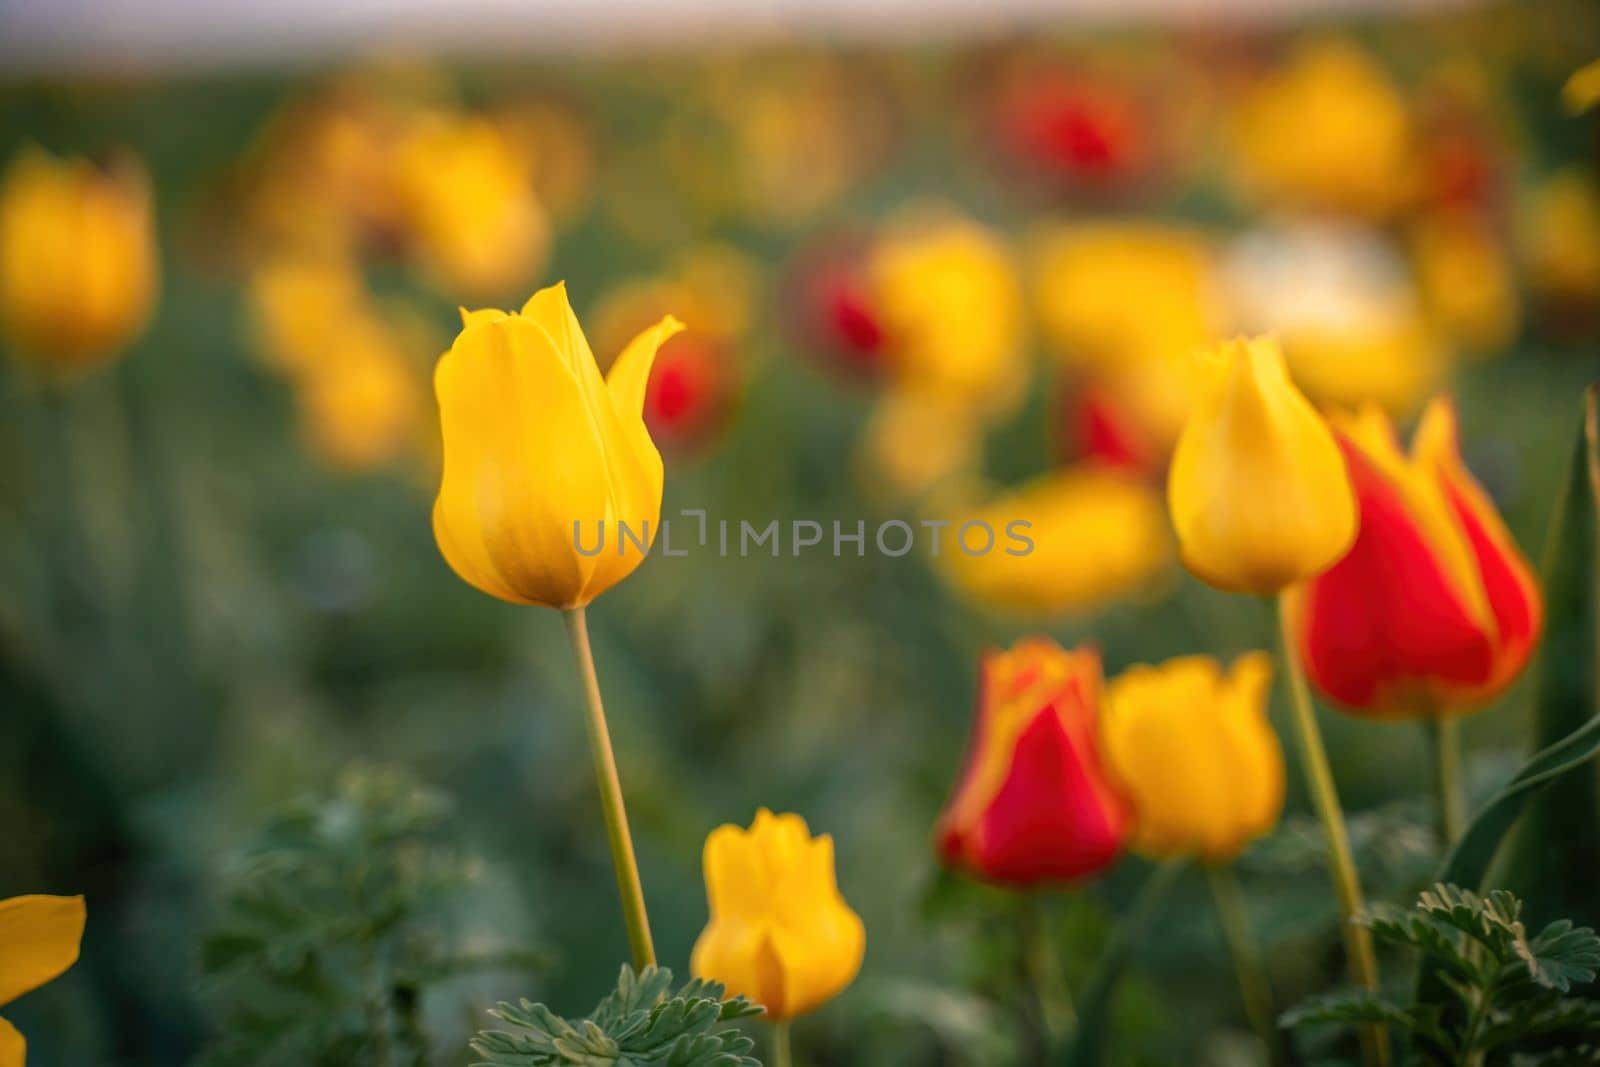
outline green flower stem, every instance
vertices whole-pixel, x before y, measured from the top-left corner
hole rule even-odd
[[[1329,866],[1338,903],[1351,976],[1363,989],[1378,990],[1377,963],[1370,930],[1354,921],[1364,908],[1364,901],[1349,842],[1345,820],[1303,670],[1295,649],[1284,595],[1280,595],[1277,606],[1283,659],[1289,684],[1294,722],[1303,768],[1319,819],[1323,824],[1329,855]],[[1365,1063],[1378,1067],[1387,1067],[1390,1061],[1386,1032],[1380,1026],[1365,1027],[1362,1040]]]
[[[789,1020],[777,1022],[772,1025],[771,1060],[771,1067],[792,1067],[791,1030]]]
[[[654,965],[656,960],[638,868],[627,820],[619,777],[611,744],[589,638],[585,610],[582,606],[562,612],[584,687],[586,700],[586,726],[621,903],[635,971]]]
[[[1205,869],[1220,928],[1233,963],[1247,1017],[1262,1043],[1271,1063],[1282,1064],[1285,1060],[1276,1021],[1276,1010],[1259,951],[1250,929],[1244,901],[1235,871],[1231,863],[1207,864]]]
[[[1447,852],[1459,838],[1465,826],[1465,804],[1461,760],[1460,723],[1455,718],[1441,717],[1427,720],[1426,728],[1435,760],[1439,826],[1444,847]]]
[[[1051,1028],[1046,1002],[1045,977],[1050,949],[1045,933],[1039,898],[1032,891],[1018,894],[1015,916],[1017,947],[1018,1014],[1020,1027],[1030,1055],[1035,1062],[1043,1062],[1048,1057],[1052,1044]]]

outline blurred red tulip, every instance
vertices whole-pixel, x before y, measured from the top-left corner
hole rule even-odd
[[[1102,677],[1098,652],[1087,647],[1068,651],[1045,637],[1020,640],[1010,651],[990,651],[983,659],[979,707],[963,778],[936,828],[936,846],[945,864],[993,882],[1016,887],[1081,879],[1106,869],[1121,852],[1130,823],[1124,800],[1112,789],[1101,761],[1098,722]]]
[[[658,352],[645,394],[643,417],[654,438],[665,448],[703,444],[725,424],[734,395],[729,354],[715,344],[697,336],[692,331],[670,339]]]
[[[1048,176],[1092,186],[1120,184],[1144,171],[1151,150],[1138,104],[1130,94],[1110,82],[1048,70],[1021,76],[1001,92],[994,119],[998,138],[1004,151],[1026,168]]]

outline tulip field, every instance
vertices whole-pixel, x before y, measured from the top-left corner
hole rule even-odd
[[[1600,1061],[1600,11],[1582,0],[1360,9],[1337,17],[1074,19],[859,39],[818,32],[577,51],[508,33],[506,40],[148,66],[108,54],[0,75],[0,1067],[1571,1067]]]

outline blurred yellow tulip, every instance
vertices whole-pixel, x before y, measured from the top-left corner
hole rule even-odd
[[[517,314],[490,310],[463,312],[464,327],[437,366],[435,379],[444,449],[442,481],[432,520],[440,552],[460,577],[487,594],[512,602],[567,609],[582,606],[630,574],[642,561],[657,532],[663,482],[663,463],[640,415],[656,350],[683,326],[670,315],[632,339],[603,379],[562,283],[536,292]]]
[[[1592,175],[1576,167],[1557,172],[1536,187],[1523,214],[1524,244],[1530,283],[1542,295],[1556,304],[1588,308],[1600,303],[1600,187]]]
[[[943,394],[986,414],[1004,413],[1017,405],[1027,384],[1028,367],[1022,342],[1023,304],[1020,284],[1006,248],[995,234],[973,222],[952,216],[913,220],[889,232],[873,250],[868,269],[873,293],[886,332],[890,373],[899,383],[926,393]]]
[[[530,164],[496,125],[486,119],[434,114],[420,118],[395,151],[394,182],[405,225],[421,265],[431,278],[454,296],[478,299],[496,296],[528,284],[539,274],[549,248],[547,216],[534,194]]]
[[[1361,48],[1346,39],[1325,39],[1300,45],[1288,65],[1253,90],[1239,106],[1232,129],[1240,185],[1251,195],[1280,206],[1333,210],[1373,216],[1386,214],[1406,199],[1413,179],[1411,124],[1405,104],[1387,76]]]
[[[1271,831],[1282,813],[1285,776],[1282,749],[1265,713],[1272,661],[1266,653],[1250,652],[1237,660],[1225,676],[1214,657],[1184,656],[1155,666],[1134,666],[1107,684],[1102,715],[1102,741],[1112,773],[1134,806],[1134,849],[1152,857],[1197,856],[1211,864],[1232,859],[1254,838]]]
[[[1436,335],[1399,248],[1367,227],[1324,223],[1303,223],[1254,231],[1239,239],[1228,254],[1224,278],[1235,328],[1246,333],[1271,334],[1279,339],[1295,382],[1318,403],[1348,408],[1374,401],[1399,417],[1412,413],[1437,389],[1451,365],[1450,351]]]
[[[1600,102],[1600,60],[1595,60],[1575,71],[1563,86],[1562,99],[1569,113],[1581,114]]]
[[[1352,488],[1342,455],[1326,422],[1290,380],[1277,340],[1262,337],[1227,341],[1205,357],[1205,382],[1177,444],[1169,473],[1168,502],[1183,561],[1202,580],[1227,591],[1271,594],[1325,571],[1346,552],[1356,535],[1357,515]]]
[[[285,254],[268,261],[253,271],[248,282],[248,298],[258,345],[264,359],[275,369],[291,375],[313,371],[330,350],[330,338],[350,319],[371,317],[372,312],[361,274],[353,261],[341,255],[313,255]]]
[[[124,158],[103,169],[80,158],[57,159],[36,148],[26,148],[16,157],[0,186],[0,328],[24,359],[65,374],[86,370],[113,356],[145,326],[157,294],[159,271],[148,179],[140,165]]]
[[[1109,470],[1087,467],[1053,473],[953,519],[938,553],[945,572],[957,590],[981,606],[998,612],[1037,615],[1089,612],[1142,590],[1171,558],[1171,544],[1159,493],[1141,482]],[[989,545],[985,530],[994,531],[993,543]]]
[[[913,389],[891,388],[879,397],[863,431],[858,447],[856,463],[860,479],[872,494],[889,505],[919,501],[939,489],[963,485],[976,474],[982,462],[983,426],[968,408],[940,394],[930,395]]]
[[[1140,222],[1104,222],[1060,227],[1043,233],[1037,240],[1035,294],[1042,328],[1060,360],[1072,367],[1111,371],[1150,361],[1184,361],[1219,332],[1222,314],[1215,252],[1203,234],[1191,228]]]
[[[60,976],[77,961],[86,920],[84,897],[29,895],[0,900],[0,1007]],[[11,1024],[0,1018],[0,1067],[24,1067],[26,1044],[22,1036]]]
[[[1423,304],[1436,328],[1472,352],[1487,354],[1501,351],[1512,341],[1520,320],[1516,281],[1505,254],[1487,224],[1466,213],[1443,213],[1420,220],[1412,230],[1411,243]]]
[[[329,358],[314,364],[299,378],[298,395],[304,431],[313,450],[334,467],[350,471],[367,470],[395,459],[417,442],[424,408],[421,385],[403,343],[386,324],[369,318],[339,324],[326,340]]]
[[[703,864],[711,920],[693,947],[690,966],[695,976],[723,983],[731,995],[743,995],[762,1005],[771,1021],[781,1022],[812,1010],[835,996],[854,980],[865,954],[864,923],[844,900],[837,887],[832,836],[812,837],[804,819],[794,814],[775,815],[763,807],[748,830],[727,824],[712,832],[705,843]]]

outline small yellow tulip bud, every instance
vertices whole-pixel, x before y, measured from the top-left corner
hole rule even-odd
[[[1324,571],[1342,557],[1354,540],[1358,517],[1345,463],[1328,425],[1289,379],[1277,341],[1266,337],[1228,341],[1205,359],[1205,382],[1178,441],[1169,474],[1168,502],[1183,561],[1201,580],[1228,591],[1271,594]]]
[[[1256,651],[1240,658],[1224,676],[1216,660],[1206,656],[1180,657],[1156,666],[1135,666],[1110,682],[1105,692],[1102,725],[1103,748],[1114,775],[1134,806],[1134,849],[1153,857],[1198,856],[1212,863],[1233,858],[1253,839],[1273,829],[1281,814],[1284,796],[1283,752],[1266,716],[1265,705],[1271,669],[1268,655]]]
[[[690,965],[695,976],[721,982],[731,995],[743,995],[765,1007],[769,1019],[781,1022],[814,1009],[851,984],[864,957],[865,933],[861,920],[842,898],[835,880],[833,839],[827,834],[813,838],[803,818],[793,814],[775,815],[761,808],[749,830],[726,824],[711,833],[704,848],[704,871],[711,919],[694,946]]]
[[[115,354],[142,328],[150,312],[157,288],[158,264],[152,225],[149,183],[141,167],[129,160],[118,160],[113,168],[100,168],[83,159],[56,159],[36,148],[21,152],[0,184],[0,328],[22,357],[65,374],[87,370]]]
[[[627,576],[642,561],[658,529],[663,482],[663,463],[641,417],[644,394],[657,349],[683,326],[670,315],[635,337],[603,379],[562,284],[536,292],[517,314],[491,310],[463,312],[464,327],[437,366],[435,377],[444,453],[442,482],[432,518],[439,550],[459,576],[485,593],[511,602],[567,609],[582,606]]]

